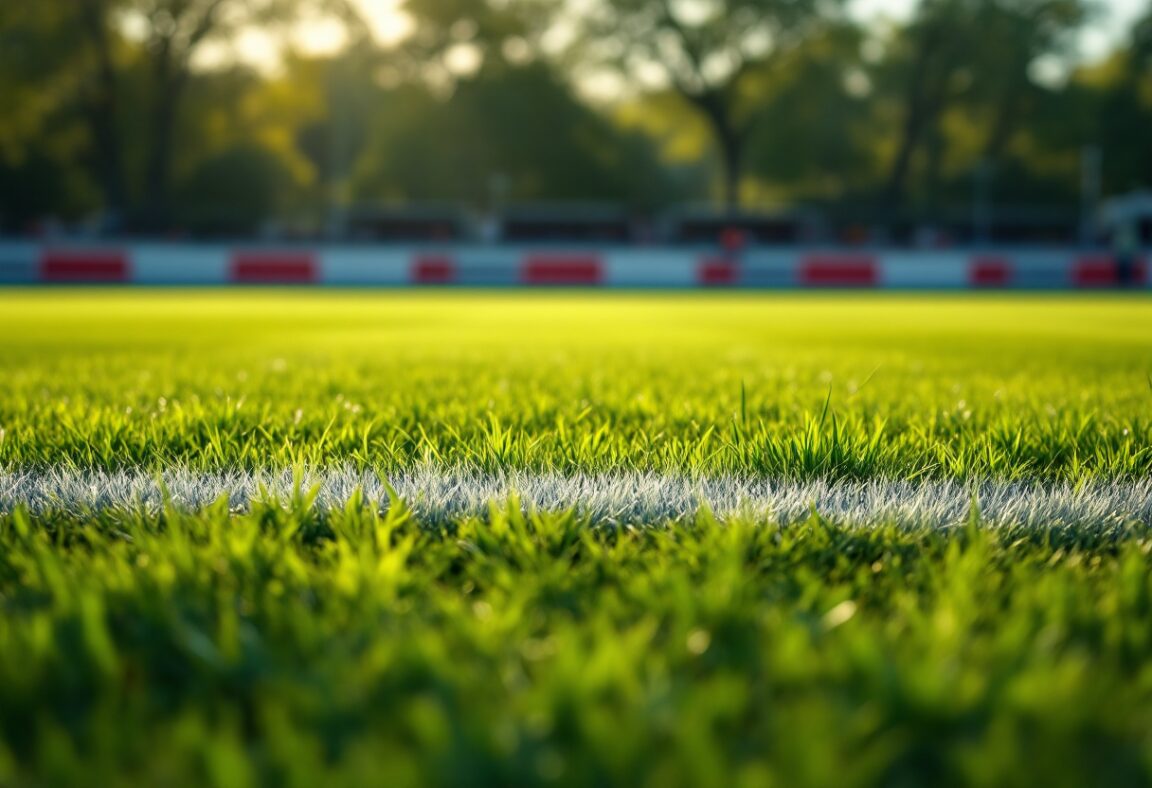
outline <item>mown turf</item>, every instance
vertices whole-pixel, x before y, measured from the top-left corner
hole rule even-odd
[[[791,477],[1142,478],[1152,470],[1152,302],[1141,298],[850,296],[571,296],[265,293],[32,292],[0,294],[0,366],[6,374],[0,397],[0,467],[269,467],[351,464],[385,472],[423,462],[488,469],[525,468],[588,471],[625,468]]]
[[[965,520],[948,528],[876,525],[813,514],[782,526],[769,517],[715,517],[707,511],[624,526],[570,512],[525,512],[513,497],[482,511],[429,519],[399,500],[323,500],[305,483],[231,510],[226,499],[202,508],[107,503],[90,513],[62,504],[0,510],[0,785],[30,785],[909,785],[1152,785],[1152,537],[1147,524],[1116,512],[1108,529],[983,523],[977,495]],[[1136,298],[836,296],[650,296],[33,291],[0,293],[0,470],[10,474],[144,471],[357,472],[387,478],[412,468],[474,472],[622,473],[634,470],[709,479],[1018,481],[1091,490],[1146,483],[1152,472],[1152,302]]]

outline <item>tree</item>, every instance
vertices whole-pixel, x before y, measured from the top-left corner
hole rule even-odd
[[[939,126],[947,110],[963,103],[967,111],[979,115],[985,132],[981,158],[989,162],[999,158],[1018,127],[1023,107],[1034,90],[1030,69],[1041,57],[1066,54],[1075,33],[1088,15],[1088,3],[1083,0],[923,0],[913,20],[896,36],[883,78],[894,84],[901,110],[896,149],[891,161],[883,200],[891,213],[898,213],[904,204],[913,163],[919,153],[926,152],[929,180],[935,183],[946,142]]]
[[[874,178],[874,156],[869,141],[884,131],[871,115],[871,85],[864,70],[860,54],[863,30],[849,24],[833,27],[802,44],[785,63],[775,69],[755,86],[761,112],[773,122],[760,124],[749,140],[746,157],[748,173],[771,187],[777,199],[834,201],[860,189]]]
[[[1152,69],[1152,3],[1150,3],[1144,15],[1134,23],[1129,42],[1128,52],[1133,72],[1138,76],[1143,73],[1146,77]]]
[[[209,42],[224,40],[248,26],[286,25],[307,8],[334,13],[353,21],[357,17],[345,0],[79,0],[79,18],[91,64],[90,85],[84,99],[108,209],[113,214],[131,214],[143,229],[164,229],[171,217],[170,197],[175,135],[179,112],[189,81],[194,78],[193,61],[198,51]],[[135,211],[129,210],[125,170],[125,153],[121,129],[130,123],[144,129],[144,158],[141,198]],[[145,74],[145,87],[139,100],[139,112],[128,118],[122,97],[125,72],[134,64]],[[70,4],[77,0],[48,0]]]
[[[747,89],[751,77],[774,68],[825,25],[837,19],[842,3],[837,0],[615,0],[603,1],[590,16],[590,37],[602,42],[603,59],[625,75],[657,71],[671,88],[707,121],[723,165],[724,201],[730,209],[738,208],[748,139],[766,115],[756,96]]]
[[[376,82],[375,75],[387,65],[386,58],[378,48],[365,41],[330,56],[319,58],[288,58],[284,75],[277,80],[295,97],[308,97],[300,103],[311,105],[306,117],[294,125],[296,146],[310,163],[317,177],[321,199],[328,210],[330,224],[337,223],[350,198],[350,182],[357,162],[364,153],[376,111],[386,101],[384,92]]]
[[[497,62],[488,63],[475,75],[460,78],[448,98],[416,85],[407,85],[387,96],[356,174],[355,191],[361,199],[460,200],[476,205],[487,202],[494,177],[506,179],[507,197],[514,200],[619,200],[646,206],[667,197],[666,184],[648,141],[626,135],[580,101],[546,62],[538,61],[515,66]]]
[[[670,194],[649,139],[627,134],[579,97],[563,68],[562,55],[544,43],[564,7],[564,0],[407,0],[404,8],[414,22],[413,32],[390,65],[405,75],[404,85],[389,94],[357,172],[356,193],[366,198],[456,199],[479,205],[493,199],[493,183],[500,182],[505,197],[515,200],[616,200],[647,206]]]
[[[557,14],[562,10],[563,0],[505,0],[498,2],[471,0],[405,0],[404,9],[414,21],[414,31],[405,45],[405,50],[421,66],[426,66],[429,60],[445,56],[456,47],[463,45],[476,48],[481,61],[504,60],[524,61],[543,58],[542,38],[553,27]]]
[[[85,120],[72,97],[85,89],[86,63],[77,55],[82,40],[77,25],[70,24],[69,9],[54,3],[0,3],[0,96],[4,97],[3,119],[0,123],[0,224],[13,228],[27,227],[38,217],[54,215],[72,219],[90,209],[99,196],[93,194],[93,184],[75,163],[83,158],[87,145]]]
[[[1098,98],[1091,135],[1086,142],[1100,147],[1103,152],[1103,170],[1105,187],[1116,192],[1152,188],[1152,147],[1147,143],[1152,136],[1152,55],[1152,6],[1147,14],[1135,23],[1126,44],[1104,67],[1105,75],[1096,75],[1093,92]]]
[[[178,214],[182,226],[199,235],[245,235],[256,231],[262,222],[272,216],[283,215],[285,193],[293,186],[290,175],[279,158],[265,148],[250,143],[241,144],[201,161],[190,173],[177,184]]]

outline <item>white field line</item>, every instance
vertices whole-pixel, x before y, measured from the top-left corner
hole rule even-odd
[[[1096,532],[1137,524],[1152,526],[1152,479],[1071,485],[994,481],[971,483],[952,481],[788,481],[726,477],[703,478],[643,472],[576,474],[522,471],[487,473],[422,466],[392,475],[387,482],[423,521],[434,522],[489,512],[492,504],[503,507],[515,499],[525,511],[575,510],[598,523],[641,524],[686,518],[706,507],[719,517],[747,516],[783,525],[807,518],[813,510],[830,519],[862,525],[889,523],[911,526],[948,527],[968,521],[975,501],[985,523],[996,526],[1089,527]],[[295,486],[292,471],[247,472],[243,471],[210,472],[177,469],[158,474],[141,471],[59,470],[0,470],[0,514],[22,505],[34,512],[61,511],[81,513],[101,509],[159,510],[165,499],[180,509],[197,510],[227,495],[231,509],[244,510],[255,500],[289,500]],[[317,488],[316,505],[322,509],[342,507],[356,489],[381,509],[388,507],[388,488],[374,473],[330,468],[304,473],[300,488]]]

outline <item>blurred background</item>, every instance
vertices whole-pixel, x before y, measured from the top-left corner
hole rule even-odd
[[[400,241],[580,240],[632,244],[694,242],[735,227],[757,242],[940,247],[992,243],[1114,244],[1152,241],[1152,4],[1145,0],[248,0],[27,0],[0,4],[0,234],[40,238],[293,239]]]

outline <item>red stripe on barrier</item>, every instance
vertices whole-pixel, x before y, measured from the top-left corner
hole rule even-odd
[[[42,253],[39,268],[40,281],[60,283],[109,283],[126,282],[129,278],[129,266],[126,252],[115,250],[104,251],[98,250],[47,250]]]
[[[1118,267],[1115,260],[1109,255],[1084,256],[1075,262],[1072,272],[1072,282],[1077,287],[1107,287],[1116,285],[1119,280]]]
[[[737,284],[739,279],[739,268],[736,262],[729,258],[704,258],[700,263],[697,270],[697,283],[704,286],[732,286]]]
[[[414,259],[410,273],[411,281],[416,284],[449,284],[456,281],[457,275],[454,259],[446,255],[419,255]]]
[[[562,285],[581,286],[600,285],[603,280],[603,266],[599,256],[591,254],[567,254],[563,255],[533,255],[528,257],[522,266],[521,279],[523,283],[537,285]]]
[[[988,287],[1004,287],[1010,284],[1012,277],[1012,267],[1006,258],[987,256],[974,258],[971,262],[969,268],[969,284],[973,287],[981,288]]]
[[[869,287],[877,285],[878,273],[875,258],[869,255],[852,255],[825,254],[809,256],[803,260],[799,274],[799,281],[802,285],[820,287]]]
[[[1072,284],[1076,287],[1086,288],[1097,287],[1113,287],[1121,284],[1120,267],[1119,261],[1111,255],[1094,255],[1082,257],[1077,260],[1072,271]],[[1146,280],[1147,273],[1145,260],[1137,259],[1132,263],[1130,284],[1143,284]]]
[[[317,282],[317,267],[314,254],[307,252],[246,252],[234,254],[231,261],[230,278],[232,282],[251,284],[309,284]]]

